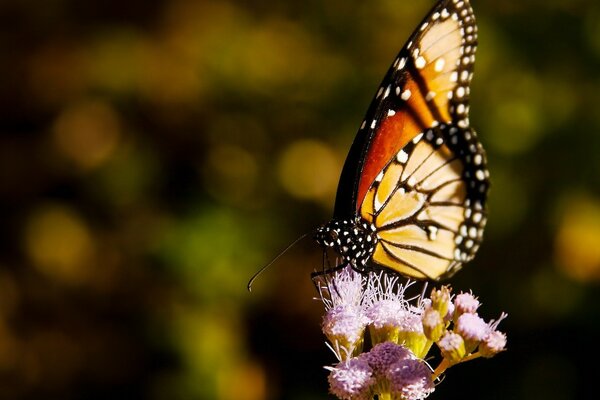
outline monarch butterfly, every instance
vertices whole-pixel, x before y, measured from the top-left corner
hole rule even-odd
[[[335,250],[346,264],[361,272],[382,267],[412,278],[438,280],[448,277],[473,258],[480,245],[487,218],[485,202],[489,185],[486,154],[468,120],[470,87],[477,43],[477,28],[473,12],[468,0],[440,0],[408,39],[385,76],[369,108],[346,159],[338,187],[332,221],[316,230],[315,239],[321,246]]]

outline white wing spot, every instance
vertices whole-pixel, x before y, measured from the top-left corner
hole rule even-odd
[[[405,65],[407,60],[406,59],[404,56],[403,58],[401,58],[398,64],[397,69],[398,70],[403,69]]]
[[[434,69],[436,72],[440,72],[443,70],[445,63],[445,59],[443,58],[438,58],[435,63],[434,68]]]
[[[420,56],[415,60],[415,65],[418,69],[422,69],[426,64],[426,61],[424,57]]]
[[[411,96],[411,91],[408,89],[406,89],[401,95],[401,99],[407,101]]]
[[[397,113],[394,110],[390,109],[389,111],[388,109],[387,115],[390,117],[395,115]]]
[[[397,160],[398,162],[403,164],[407,162],[408,158],[408,152],[407,154],[404,150],[400,150],[397,155]]]
[[[384,99],[389,95],[390,91],[390,87],[388,84],[388,87],[387,87],[383,96],[383,100]]]
[[[413,143],[416,144],[420,141],[423,136],[423,133],[421,133],[419,134],[413,138]]]

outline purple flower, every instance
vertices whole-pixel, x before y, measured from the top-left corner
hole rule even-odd
[[[316,277],[315,282],[326,311],[322,324],[322,329],[328,340],[327,344],[337,357],[339,364],[325,368],[330,371],[328,379],[331,393],[343,400],[370,400],[374,397],[397,400],[422,400],[434,391],[433,381],[451,367],[462,362],[481,357],[491,357],[506,348],[506,335],[496,329],[500,321],[507,316],[503,313],[498,320],[487,323],[476,313],[480,303],[472,293],[462,293],[454,298],[448,286],[432,290],[430,299],[419,296],[407,298],[404,293],[414,282],[399,284],[399,276],[383,272],[358,274],[349,267]],[[433,371],[424,360],[436,359],[429,352],[434,342],[438,347],[443,358]],[[373,347],[364,354],[363,345],[370,342]],[[366,331],[370,340],[365,342]]]
[[[330,387],[330,392],[339,398],[345,400],[366,400],[372,398],[372,386],[375,382],[371,368],[366,360],[361,357],[356,357],[340,363],[335,367],[326,367],[330,372],[328,379]]]
[[[391,366],[388,370],[387,377],[390,383],[390,390],[392,399],[405,400],[419,400],[425,398],[434,391],[434,387],[432,377],[432,372],[422,360],[411,358],[402,360]]]
[[[375,376],[383,376],[389,368],[392,365],[402,360],[414,358],[414,355],[407,349],[403,346],[390,342],[385,342],[375,345],[369,352],[365,354],[365,358],[372,369]]]

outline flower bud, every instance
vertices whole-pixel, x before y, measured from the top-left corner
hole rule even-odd
[[[427,308],[424,313],[422,319],[424,335],[430,340],[435,342],[440,339],[445,330],[445,323],[443,319],[438,311],[432,308]]]
[[[439,289],[433,289],[430,296],[432,303],[431,305],[433,309],[437,310],[442,316],[446,316],[450,302],[450,291],[451,289],[447,286],[443,286]]]
[[[468,353],[472,352],[486,336],[490,331],[489,327],[483,319],[476,314],[466,313],[460,316],[457,321],[455,327],[456,332],[462,336],[465,342],[465,348]]]
[[[488,358],[492,357],[498,353],[505,350],[506,348],[507,339],[505,334],[499,331],[492,331],[484,339],[479,346],[479,351],[482,356]]]
[[[465,313],[476,313],[477,308],[480,306],[480,303],[476,297],[471,293],[459,293],[454,300],[455,309],[455,313],[457,317]]]
[[[441,338],[437,343],[444,358],[448,360],[452,364],[454,364],[461,361],[466,354],[464,341],[461,335],[450,331],[447,331]]]

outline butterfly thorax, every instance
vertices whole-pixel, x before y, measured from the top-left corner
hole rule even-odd
[[[353,220],[333,220],[326,224],[318,228],[315,234],[315,241],[325,248],[331,248],[341,256],[344,262],[349,264],[356,269],[360,270],[364,269],[374,250],[378,240],[375,226],[359,217]]]

